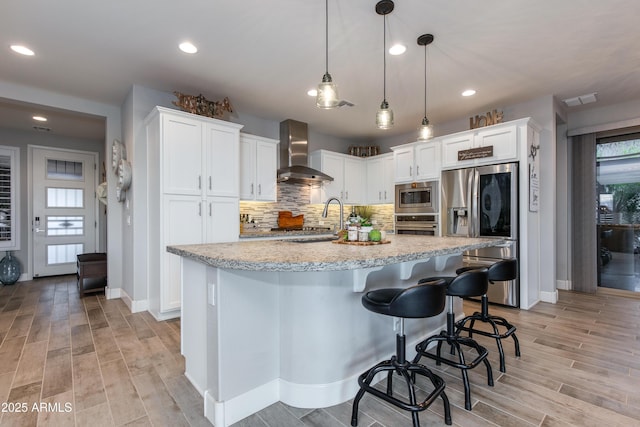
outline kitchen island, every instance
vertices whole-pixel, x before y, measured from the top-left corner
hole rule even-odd
[[[181,342],[185,363],[185,374],[204,398],[205,415],[216,427],[227,426],[277,401],[296,407],[315,408],[331,406],[351,399],[357,391],[357,375],[395,352],[394,319],[372,313],[363,308],[360,301],[363,292],[381,287],[406,287],[429,275],[451,275],[462,262],[461,252],[500,244],[503,240],[395,235],[389,237],[390,243],[368,246],[355,246],[327,241],[310,243],[287,240],[277,240],[195,245],[170,246],[166,250],[182,257],[182,297]],[[445,323],[445,313],[431,319],[408,319],[405,326],[410,357],[416,343],[442,329]]]

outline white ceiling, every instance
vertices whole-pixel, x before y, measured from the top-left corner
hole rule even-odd
[[[333,110],[320,110],[305,92],[319,83],[325,70],[324,0],[197,0],[167,1],[5,0],[0,15],[0,80],[121,106],[133,83],[166,92],[201,93],[212,101],[228,96],[236,111],[275,121],[291,118],[307,122],[315,132],[347,138],[368,140],[416,130],[423,115],[424,89],[424,49],[415,42],[422,33],[432,33],[436,39],[428,48],[428,118],[435,124],[462,118],[549,94],[561,99],[597,92],[598,103],[575,108],[590,108],[640,99],[640,24],[640,3],[636,0],[535,0],[397,0],[387,22],[387,42],[403,41],[409,48],[403,56],[387,57],[387,99],[396,116],[396,127],[385,132],[375,128],[375,113],[382,100],[382,17],[375,13],[375,0],[329,0],[329,70],[343,97],[356,105]],[[27,113],[11,103],[9,110],[0,107],[0,126],[15,127],[20,120],[8,112]],[[35,57],[23,57],[8,50],[9,44],[24,43],[36,51]],[[178,43],[188,39],[199,47],[198,53],[190,57],[177,49]],[[479,91],[475,97],[462,98],[459,93],[470,87]],[[53,132],[62,132],[57,123],[48,122]],[[100,119],[82,117],[100,128]],[[27,129],[35,125],[27,120]]]

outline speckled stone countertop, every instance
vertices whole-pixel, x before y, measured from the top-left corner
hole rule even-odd
[[[241,241],[245,240],[261,238],[283,237],[304,236],[315,236],[332,234],[331,230],[293,230],[289,231],[281,230],[256,229],[246,228],[239,236]]]
[[[348,270],[375,267],[429,258],[435,256],[455,254],[470,250],[493,246],[504,242],[499,239],[486,239],[455,237],[440,237],[405,235],[392,235],[386,237],[391,243],[367,246],[359,246],[344,244],[338,244],[330,242],[299,243],[287,240],[246,241],[230,243],[206,244],[171,246],[167,247],[168,252],[193,259],[210,266],[229,269],[259,271],[319,271]]]

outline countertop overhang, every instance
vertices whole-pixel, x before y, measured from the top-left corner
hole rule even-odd
[[[226,243],[168,246],[166,251],[180,256],[192,259],[212,267],[253,271],[290,271],[294,272],[313,271],[333,271],[371,268],[400,263],[422,260],[436,256],[459,254],[465,251],[494,246],[504,242],[500,239],[451,237],[441,237],[406,235],[387,236],[390,243],[370,246],[356,246],[329,242],[297,243],[285,240],[249,241]]]

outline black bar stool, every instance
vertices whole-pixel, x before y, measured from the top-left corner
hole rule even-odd
[[[390,288],[376,290],[368,292],[362,297],[362,303],[365,308],[376,313],[396,317],[400,319],[399,330],[396,335],[396,354],[391,359],[379,363],[359,376],[358,381],[360,389],[354,398],[351,425],[356,427],[358,423],[358,405],[365,392],[369,392],[375,396],[412,413],[413,427],[420,427],[418,412],[425,410],[440,396],[443,400],[445,417],[445,423],[451,426],[450,404],[444,391],[445,383],[443,379],[431,372],[428,368],[421,364],[408,362],[405,354],[406,350],[404,328],[404,318],[423,318],[436,316],[444,310],[445,301],[446,283],[443,279],[419,284],[406,289]],[[416,374],[422,375],[429,378],[435,389],[420,403],[416,402],[414,380]],[[403,377],[408,388],[409,402],[403,401],[393,396],[392,381],[394,372]],[[387,389],[385,393],[370,385],[376,374],[382,372],[387,372]]]
[[[515,345],[515,356],[521,357],[519,342],[517,336],[515,335],[516,327],[509,322],[504,317],[490,315],[488,309],[488,299],[485,293],[481,298],[481,311],[473,314],[462,319],[456,323],[456,332],[467,331],[471,338],[473,333],[493,338],[496,340],[499,356],[501,372],[506,372],[503,346],[501,340],[505,338],[512,337]],[[507,259],[492,264],[488,269],[488,279],[489,283],[493,283],[497,281],[506,281],[515,280],[518,276],[518,267],[516,259]],[[489,324],[493,330],[493,332],[473,328],[476,321],[484,322]],[[459,269],[455,272],[459,274],[479,267],[468,266]],[[498,327],[505,327],[505,332],[501,333]],[[470,322],[468,327],[466,322]]]
[[[418,283],[427,282],[443,278],[448,284],[446,293],[448,305],[447,320],[447,329],[438,334],[428,338],[416,346],[417,354],[412,363],[416,363],[424,356],[435,360],[437,365],[443,363],[461,370],[465,396],[465,409],[471,410],[470,386],[467,371],[474,368],[481,362],[485,364],[487,371],[488,385],[493,386],[492,368],[487,358],[488,352],[486,348],[479,345],[473,338],[459,336],[456,332],[455,325],[455,314],[453,310],[453,297],[461,297],[480,296],[486,293],[488,287],[487,268],[483,268],[465,272],[455,277],[436,277],[421,279]],[[452,355],[457,353],[458,357],[457,361],[441,356],[441,348],[443,342],[450,345]],[[462,345],[477,350],[478,356],[470,362],[466,362]],[[426,351],[431,343],[437,343],[437,351],[435,355]]]

